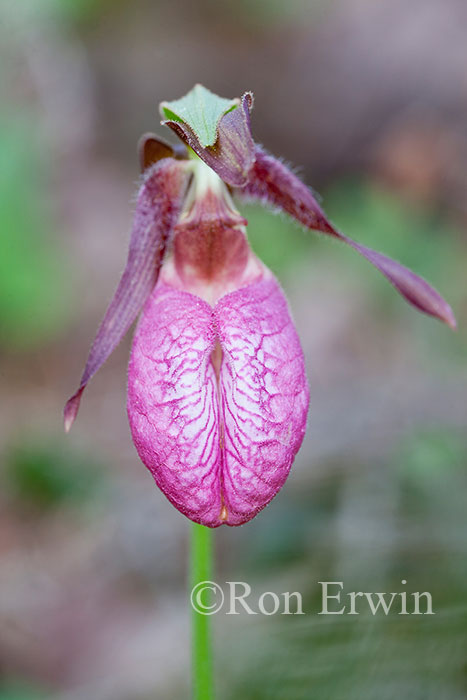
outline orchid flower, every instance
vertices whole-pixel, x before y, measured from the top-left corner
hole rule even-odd
[[[67,432],[76,418],[82,393],[88,382],[106,360],[143,309],[133,340],[128,376],[128,415],[133,440],[139,455],[160,488],[175,507],[193,521],[210,527],[245,524],[267,505],[283,486],[305,433],[309,395],[302,350],[283,291],[274,276],[249,248],[245,221],[236,208],[232,197],[261,201],[287,213],[305,227],[347,243],[374,265],[412,306],[455,327],[452,309],[428,283],[399,263],[348,238],[331,224],[310,190],[285,165],[253,142],[250,127],[253,94],[230,100],[219,97],[197,84],[183,99],[161,104],[162,123],[170,127],[186,145],[173,148],[153,135],[145,135],[139,144],[143,173],[124,273],[95,338],[78,390],[67,402],[64,414]]]

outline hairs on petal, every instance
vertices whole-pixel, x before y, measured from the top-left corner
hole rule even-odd
[[[384,255],[358,243],[341,233],[330,223],[311,190],[279,160],[268,154],[260,147],[256,145],[256,161],[251,169],[248,183],[244,188],[236,190],[239,196],[252,200],[259,200],[279,208],[301,223],[305,227],[332,236],[348,244],[363,256],[383,274],[406,300],[420,311],[439,319],[452,328],[456,329],[456,322],[452,309],[436,290],[423,279],[401,264]]]
[[[104,363],[127,332],[156,283],[166,247],[167,239],[175,225],[179,215],[189,176],[183,163],[170,158],[164,158],[147,170],[138,194],[126,265],[119,284],[96,334],[78,389],[67,402],[64,411],[64,419],[65,431],[69,431],[77,415],[82,394],[88,382]]]

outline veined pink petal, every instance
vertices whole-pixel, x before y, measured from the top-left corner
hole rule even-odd
[[[246,187],[237,191],[239,195],[269,203],[280,208],[306,227],[332,236],[348,244],[360,253],[386,277],[408,302],[424,313],[438,318],[452,328],[456,328],[456,322],[452,309],[436,290],[423,279],[404,266],[384,255],[355,242],[335,229],[329,221],[310,190],[280,161],[269,155],[257,146],[255,164],[250,172],[250,178]]]
[[[282,292],[271,274],[266,272],[264,278],[222,297],[214,307],[192,294],[174,288],[160,281],[146,304],[135,335],[129,370],[128,413],[133,439],[140,456],[169,500],[190,519],[211,527],[242,524],[255,516],[276,494],[283,484],[304,436],[308,403],[308,391],[301,348]]]
[[[128,330],[154,286],[157,280],[166,245],[166,241],[178,218],[189,177],[184,163],[166,157],[147,170],[138,195],[126,266],[117,289],[102,321],[93,344],[77,391],[67,402],[64,411],[65,430],[69,431],[77,415],[82,394],[87,384],[113,351]]]

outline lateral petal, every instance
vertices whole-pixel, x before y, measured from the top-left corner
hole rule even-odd
[[[358,243],[341,233],[330,223],[310,189],[281,162],[268,154],[257,146],[255,164],[251,170],[248,185],[236,191],[241,196],[271,204],[281,209],[306,227],[334,237],[348,244],[361,254],[384,275],[406,300],[420,311],[437,318],[452,328],[456,328],[456,322],[452,309],[436,290],[423,279],[401,264],[390,258]]]
[[[88,382],[108,358],[126,333],[156,283],[165,250],[166,242],[178,219],[189,177],[185,165],[170,158],[164,158],[146,171],[138,196],[125,269],[114,296],[99,327],[88,357],[86,365],[77,391],[67,402],[64,411],[64,419],[65,431],[69,431],[77,415],[82,394]]]

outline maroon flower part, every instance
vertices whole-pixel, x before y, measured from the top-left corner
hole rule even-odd
[[[68,431],[78,412],[81,395],[88,381],[106,360],[143,307],[134,338],[128,376],[128,415],[134,444],[142,460],[167,498],[191,520],[212,527],[244,524],[265,507],[283,486],[304,436],[309,399],[303,355],[284,295],[273,275],[251,251],[246,236],[246,221],[238,214],[227,185],[238,195],[278,207],[307,227],[346,242],[378,268],[413,306],[456,327],[452,309],[428,283],[400,264],[347,238],[332,226],[309,189],[279,161],[255,145],[251,137],[249,115],[253,103],[251,92],[234,101],[220,98],[198,85],[183,99],[160,105],[166,122],[189,147],[173,147],[149,133],[142,138],[139,149],[144,178],[138,197],[127,263],[119,285],[96,336],[78,389],[65,406],[65,426]]]
[[[77,391],[67,402],[64,412],[65,430],[69,431],[77,415],[82,394],[88,382],[112,353],[128,330],[157,281],[165,250],[167,240],[179,216],[188,179],[185,165],[170,159],[163,159],[146,172],[138,196],[133,227],[131,235],[127,263],[118,287],[99,328],[93,344]]]
[[[256,157],[248,183],[241,193],[246,197],[268,203],[280,208],[307,228],[329,235],[348,244],[367,259],[386,277],[408,302],[424,313],[436,317],[455,330],[456,322],[451,306],[426,281],[401,264],[386,256],[354,241],[337,230],[329,221],[310,190],[282,163],[257,146],[255,150]]]

